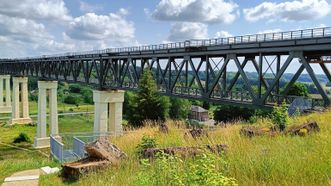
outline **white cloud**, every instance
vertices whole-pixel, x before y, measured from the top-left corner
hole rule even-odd
[[[218,38],[223,38],[232,37],[233,35],[226,31],[218,31],[220,32],[216,32],[215,37]]]
[[[272,33],[282,32],[282,29],[276,28],[277,29],[272,29],[264,30],[257,33],[259,34]]]
[[[161,2],[157,5],[156,9],[152,13],[152,17],[158,20],[182,22],[190,22],[211,23],[231,23],[235,20],[236,16],[236,11],[239,6],[231,1],[221,0],[161,0]]]
[[[35,38],[42,38],[49,37],[49,34],[46,32],[45,27],[43,24],[35,22],[35,21],[22,18],[10,17],[3,15],[0,14],[0,35],[5,36],[9,36],[13,38],[20,39],[29,40]]]
[[[71,19],[71,17],[68,13],[68,11],[63,0],[9,0],[11,1],[5,0],[0,0],[0,14],[1,14],[14,17],[18,17],[27,19],[42,20],[54,20],[67,21]]]
[[[123,10],[119,10],[121,11],[117,14],[111,13],[108,15],[97,15],[94,13],[88,13],[82,16],[76,18],[70,23],[69,28],[66,33],[70,38],[78,40],[100,40],[112,42],[115,44],[118,42],[121,43],[127,43],[131,42],[134,38],[134,34],[135,30],[133,23],[126,20],[122,15],[128,13]]]
[[[103,6],[99,4],[90,4],[86,2],[82,1],[80,1],[80,10],[83,12],[95,12],[101,10],[103,10]]]
[[[207,25],[200,23],[194,23],[185,22],[181,23],[173,23],[171,28],[169,37],[168,38],[169,41],[183,41],[189,39],[204,39],[208,38],[208,29]]]
[[[324,17],[328,15],[331,11],[331,7],[327,0],[294,0],[296,1],[291,1],[279,3],[268,2],[264,2],[255,7],[246,9],[243,10],[246,20],[253,22],[258,21],[264,19],[278,20],[285,21],[299,21],[316,19]]]

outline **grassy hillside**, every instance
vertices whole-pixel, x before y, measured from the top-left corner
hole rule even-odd
[[[173,164],[169,164],[169,169],[162,173],[159,171],[160,165],[152,162],[148,169],[140,163],[135,153],[135,148],[144,135],[155,137],[158,147],[183,146],[197,146],[207,144],[227,144],[229,148],[227,153],[223,156],[219,157],[212,155],[216,161],[206,161],[207,169],[217,170],[227,177],[234,178],[239,185],[331,185],[331,126],[329,121],[331,121],[331,110],[323,113],[316,113],[291,119],[290,124],[300,124],[308,120],[315,120],[320,125],[321,133],[303,137],[293,136],[259,137],[249,138],[238,135],[243,123],[236,123],[225,128],[217,127],[213,130],[209,130],[208,136],[196,141],[190,137],[184,137],[185,130],[182,122],[167,121],[170,127],[170,132],[167,134],[158,133],[158,128],[152,127],[146,127],[138,130],[130,131],[124,136],[112,139],[112,141],[128,154],[128,159],[123,161],[121,165],[110,167],[106,170],[86,175],[76,182],[65,182],[57,175],[42,176],[40,185],[143,185],[143,183],[157,183],[152,181],[160,181],[156,185],[168,185],[174,181],[172,175],[184,175],[183,170],[188,170],[193,165],[199,165],[200,159],[181,159],[184,161]],[[56,165],[50,161],[38,152],[30,153],[3,146],[0,143],[0,180],[9,175],[15,171],[39,167],[43,165],[50,164]],[[2,126],[0,129],[0,142],[9,143],[19,132],[24,131],[32,137],[36,127],[26,126],[20,126],[10,127]],[[88,130],[92,128],[92,120],[83,117],[73,120],[66,118],[62,118],[60,125],[60,130],[63,131],[78,129]],[[266,119],[258,121],[255,125],[270,125],[270,121]],[[148,180],[141,180],[141,176],[145,176]],[[149,179],[148,175],[154,176]],[[169,173],[170,167],[173,171]],[[162,166],[168,166],[167,163]]]

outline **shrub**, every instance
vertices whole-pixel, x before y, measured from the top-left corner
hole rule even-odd
[[[279,129],[280,131],[284,131],[286,127],[288,124],[289,118],[286,104],[284,101],[281,106],[276,105],[273,109],[272,113],[271,114],[272,123],[273,123],[275,127]]]
[[[154,148],[158,145],[156,143],[156,139],[152,137],[148,136],[143,136],[143,137],[140,143],[137,145],[136,150],[136,154],[140,157],[141,157],[146,149],[150,148]]]
[[[91,104],[95,103],[93,101],[93,94],[92,90],[88,88],[84,88],[82,91],[82,95],[84,103]]]
[[[15,138],[14,139],[13,143],[30,142],[31,141],[29,137],[28,138],[27,134],[23,133],[21,133]]]
[[[305,84],[297,82],[293,84],[288,93],[288,95],[298,96],[307,97],[309,96],[308,89]]]
[[[230,122],[239,119],[247,120],[256,112],[252,109],[229,105],[223,105],[217,107],[214,112],[214,120],[217,121]]]
[[[70,95],[66,96],[64,99],[64,103],[75,105],[79,105],[80,100],[79,97]]]
[[[170,102],[171,104],[169,112],[169,115],[171,119],[186,119],[190,111],[191,104],[189,100],[180,98],[170,97]]]
[[[81,93],[81,86],[77,84],[72,84],[70,85],[69,86],[69,91],[72,93]]]
[[[226,166],[226,162],[222,158],[222,157],[210,154],[205,154],[199,155],[192,160],[185,160],[185,161],[181,158],[163,153],[158,153],[155,161],[151,163],[147,160],[141,160],[141,169],[136,178],[137,185],[201,185],[214,186],[237,185],[237,184],[235,179],[224,176],[224,169]]]

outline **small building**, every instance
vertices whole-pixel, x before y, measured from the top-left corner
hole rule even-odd
[[[204,122],[209,120],[208,110],[205,109],[199,106],[196,106],[192,105],[191,107],[191,111],[189,115],[189,119],[198,120],[196,121]]]

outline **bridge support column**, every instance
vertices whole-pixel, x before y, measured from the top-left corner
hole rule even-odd
[[[27,85],[28,79],[27,77],[13,77],[13,91],[12,98],[13,102],[12,109],[12,118],[10,122],[10,124],[25,124],[32,123],[32,121],[29,115],[29,110],[28,93],[28,89]],[[22,109],[22,113],[20,112]]]
[[[116,135],[120,135],[123,133],[122,122],[122,113],[124,98],[124,91],[117,90],[113,90],[111,91],[93,91],[93,99],[95,104],[94,123],[94,132],[97,133],[111,132],[111,133]]]
[[[49,91],[49,105],[50,111],[49,118],[51,131],[50,135],[54,136],[58,135],[58,122],[57,101],[57,92],[58,82],[56,81],[38,81],[38,87],[39,91],[38,98],[38,114],[37,135],[34,141],[34,147],[37,148],[42,148],[49,147],[50,145],[50,139],[47,135],[47,118],[46,114],[47,104],[47,91]]]
[[[0,75],[0,113],[11,113],[12,111],[11,101],[10,94],[11,96],[10,83],[10,75]],[[6,90],[5,96],[4,95],[4,90]],[[4,102],[4,97],[5,97],[5,101]]]

